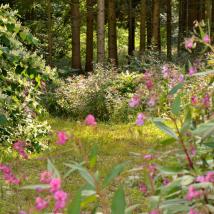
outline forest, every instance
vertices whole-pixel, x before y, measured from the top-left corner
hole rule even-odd
[[[39,213],[68,214],[214,214],[214,0],[0,0],[0,214],[35,214]]]

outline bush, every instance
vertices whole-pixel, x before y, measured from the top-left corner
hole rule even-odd
[[[0,110],[0,143],[5,146],[8,147],[17,140],[25,139],[28,144],[28,149],[32,151],[39,151],[42,147],[41,139],[49,133],[49,127],[46,122],[39,121],[37,115],[44,112],[40,104],[41,95],[45,92],[45,81],[50,80],[52,72],[50,68],[45,66],[44,60],[34,51],[39,43],[37,39],[33,37],[29,30],[21,25],[17,20],[17,11],[11,11],[8,6],[0,6],[0,60],[1,64],[0,69]]]
[[[58,82],[49,94],[48,93],[44,100],[50,112],[61,116],[63,115],[72,119],[83,119],[87,114],[92,113],[100,120],[105,121],[111,120],[118,121],[127,121],[129,113],[131,113],[134,111],[129,109],[127,105],[128,101],[133,94],[139,84],[136,81],[138,74],[123,73],[119,73],[113,68],[107,68],[105,69],[98,65],[95,72],[88,75],[87,77],[83,76],[73,76],[63,81]]]

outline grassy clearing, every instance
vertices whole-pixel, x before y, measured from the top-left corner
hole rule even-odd
[[[142,158],[135,159],[130,154],[130,152],[135,152],[143,154],[150,153],[157,149],[160,150],[165,148],[160,147],[159,142],[166,137],[156,128],[151,124],[147,124],[142,127],[137,127],[130,124],[121,124],[117,125],[107,124],[100,124],[96,127],[87,127],[79,123],[74,123],[66,120],[56,119],[48,119],[54,131],[60,130],[64,130],[80,139],[86,151],[89,152],[92,145],[96,144],[98,147],[98,167],[102,177],[116,164],[126,160],[130,160],[130,167],[133,167],[141,163]],[[22,161],[18,160],[11,163],[16,174],[24,179],[23,185],[34,184],[39,184],[39,173],[46,169],[46,162],[47,158],[50,158],[58,168],[62,175],[66,173],[66,167],[62,164],[73,160],[81,161],[80,156],[75,149],[73,142],[69,142],[65,145],[56,147],[54,140],[50,143],[50,150],[33,157],[27,161]],[[0,207],[0,214],[11,213],[17,213],[19,209],[28,210],[34,203],[34,199],[37,194],[33,191],[27,190],[12,190],[4,185],[1,192]],[[142,205],[143,195],[139,192],[138,187],[139,181],[135,182],[127,182],[127,186],[132,187],[127,189],[127,199],[130,204],[138,203],[139,201]],[[76,174],[73,174],[64,180],[64,189],[70,193],[72,198],[73,193],[85,182]],[[124,180],[129,181],[130,175],[125,174]]]

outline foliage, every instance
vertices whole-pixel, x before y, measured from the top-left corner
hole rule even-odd
[[[127,105],[128,101],[133,94],[139,84],[136,81],[138,74],[124,73],[118,73],[113,67],[105,68],[98,66],[95,72],[90,74],[87,77],[83,76],[75,76],[65,79],[65,81],[61,81],[49,92],[45,98],[45,103],[52,114],[63,115],[72,119],[80,119],[84,118],[87,114],[92,113],[100,120],[124,121],[128,120],[129,113],[134,112],[129,109]]]
[[[41,94],[45,93],[45,81],[50,79],[52,72],[49,67],[46,67],[42,58],[38,56],[34,50],[38,44],[38,40],[32,36],[28,29],[22,26],[17,20],[17,13],[9,9],[8,6],[1,6],[0,11],[0,59],[1,65],[0,72],[0,81],[1,87],[0,92],[1,100],[0,105],[1,113],[0,142],[7,147],[11,146],[11,144],[18,140],[24,139],[27,141],[29,150],[35,150],[39,151],[43,146],[41,143],[41,139],[48,134],[49,130],[46,122],[40,122],[36,114],[40,114],[44,111],[40,104]]]

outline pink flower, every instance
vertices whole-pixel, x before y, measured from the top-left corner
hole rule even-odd
[[[189,200],[190,201],[194,199],[201,198],[199,197],[203,194],[202,193],[198,191],[192,186],[191,185],[188,189],[188,192],[186,196],[186,200]]]
[[[49,190],[54,193],[54,192],[58,191],[61,187],[61,180],[58,178],[53,178],[50,182],[51,189]]]
[[[20,213],[18,214],[26,214],[28,213],[22,210],[18,212]]]
[[[162,72],[163,76],[165,79],[168,78],[170,71],[169,67],[167,66],[169,65],[164,65],[162,68]]]
[[[197,150],[195,146],[191,145],[190,150],[191,155],[194,156],[196,155]]]
[[[134,95],[131,99],[129,103],[129,106],[133,108],[139,106],[140,102],[140,97],[138,95]]]
[[[148,214],[160,214],[160,212],[156,209],[154,210],[153,210]]]
[[[211,171],[207,173],[206,177],[206,181],[209,182],[214,183],[214,171]]]
[[[191,99],[191,103],[192,105],[196,105],[198,101],[196,96],[192,96]]]
[[[68,137],[66,133],[62,131],[58,131],[60,132],[57,132],[57,136],[58,138],[56,144],[63,145],[67,142],[69,138]]]
[[[185,39],[185,48],[188,49],[192,49],[194,45],[194,43],[193,38],[189,38]]]
[[[91,114],[87,115],[87,117],[85,119],[85,124],[89,126],[95,126],[97,124],[96,121],[95,117]]]
[[[156,165],[154,164],[150,164],[148,167],[148,169],[151,177],[152,175],[152,178],[155,174],[156,170]]]
[[[52,174],[48,171],[45,171],[41,173],[40,176],[40,182],[47,184],[49,184],[51,182],[52,178]]]
[[[20,184],[20,180],[14,176],[10,168],[7,166],[3,164],[0,164],[0,170],[3,174],[4,179],[7,183],[11,184],[15,184],[16,185]]]
[[[197,182],[201,183],[206,182],[206,177],[204,176],[199,176],[196,178],[196,182]]]
[[[180,83],[184,82],[184,75],[182,74],[180,74],[178,80]]]
[[[151,96],[149,99],[148,104],[147,102],[148,106],[152,107],[155,106],[156,102],[156,97],[155,96]]]
[[[144,155],[144,159],[147,160],[152,160],[153,159],[153,155],[151,154],[146,154],[148,155]]]
[[[193,66],[189,68],[189,75],[191,76],[197,72],[197,71],[196,67]]]
[[[67,193],[61,190],[58,191],[57,190],[54,194],[54,197],[56,201],[66,201],[68,196],[67,197]]]
[[[190,208],[192,209],[190,209],[188,214],[199,214],[199,212],[194,209]]]
[[[41,198],[42,197],[37,197],[36,200],[35,204],[35,208],[40,211],[48,207],[48,202]]]
[[[205,108],[208,108],[210,105],[210,97],[207,93],[202,100],[202,102]]]
[[[13,148],[19,153],[19,155],[25,159],[28,159],[28,156],[26,152],[25,151],[25,142],[19,141],[18,141],[13,144]]]
[[[207,34],[203,37],[203,41],[208,44],[210,43],[210,38],[208,34]]]
[[[148,190],[146,185],[143,183],[141,183],[139,187],[140,191],[144,193],[147,193]]]
[[[61,190],[58,191],[54,193],[54,197],[56,202],[55,203],[55,212],[59,211],[59,210],[64,208],[66,206],[66,202],[68,197],[67,193]]]
[[[144,123],[145,115],[143,113],[139,113],[137,116],[136,123],[138,126],[142,126]]]
[[[164,178],[163,181],[163,185],[166,186],[170,183],[170,180],[168,178]]]
[[[146,86],[148,90],[151,90],[153,88],[154,84],[152,80],[147,80],[146,82]]]

